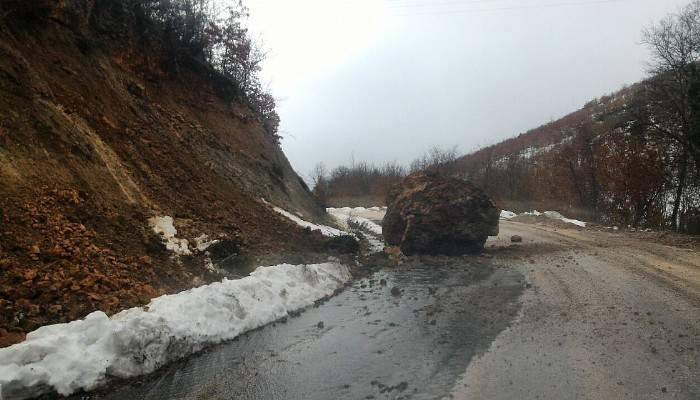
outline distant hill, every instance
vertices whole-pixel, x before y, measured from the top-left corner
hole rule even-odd
[[[671,205],[676,195],[675,182],[679,167],[678,151],[672,142],[650,134],[640,126],[641,117],[653,119],[645,96],[646,80],[590,102],[580,109],[560,119],[459,158],[457,162],[459,173],[484,187],[503,207],[515,211],[525,211],[536,208],[557,210],[578,218],[609,224],[655,227],[668,227]],[[689,182],[696,182],[687,186],[682,194],[680,218],[687,229],[695,229],[700,195],[697,186],[697,169],[691,165]]]
[[[626,101],[634,96],[635,92],[639,89],[639,83],[587,103],[584,107],[569,114],[558,120],[546,124],[493,145],[485,147],[474,152],[461,157],[458,161],[458,165],[463,169],[475,173],[486,165],[490,159],[495,164],[503,163],[515,156],[524,159],[530,159],[548,153],[571,143],[578,133],[581,126],[593,122],[604,122],[607,118],[622,113],[627,105]]]

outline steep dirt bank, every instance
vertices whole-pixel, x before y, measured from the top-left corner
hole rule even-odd
[[[120,13],[114,2],[84,0],[71,2],[49,2],[43,16],[14,13],[0,20],[0,346],[21,340],[23,334],[44,324],[72,320],[98,309],[111,313],[125,307],[142,304],[158,294],[174,292],[222,277],[207,268],[203,252],[174,258],[147,224],[152,216],[173,216],[179,237],[191,241],[202,234],[223,240],[216,250],[221,257],[236,254],[236,263],[273,263],[304,255],[312,259],[322,247],[322,237],[302,230],[271,210],[260,198],[313,220],[324,216],[272,137],[265,132],[256,115],[242,101],[222,101],[221,88],[208,70],[180,64],[177,74],[163,68],[157,45],[145,44],[130,32],[128,19]]]

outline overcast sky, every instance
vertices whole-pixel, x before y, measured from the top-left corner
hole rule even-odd
[[[641,29],[690,1],[682,0],[246,0],[251,12],[250,28],[260,37],[269,54],[263,73],[279,103],[278,107],[282,120],[283,148],[296,170],[305,177],[318,161],[332,168],[355,159],[379,163],[395,160],[405,164],[432,146],[450,147],[456,145],[464,153],[518,134],[574,111],[590,100],[644,78],[648,51],[640,44]]]

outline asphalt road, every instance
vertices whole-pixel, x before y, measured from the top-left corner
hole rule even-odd
[[[488,351],[471,362],[462,378],[453,388],[452,399],[700,399],[700,257],[697,251],[687,250],[631,239],[623,234],[566,230],[504,222],[501,236],[490,243],[497,258],[526,276],[532,287],[524,292],[522,299],[523,306],[519,318],[493,342]],[[507,241],[512,233],[525,237],[524,245],[515,248],[508,246]]]
[[[129,399],[611,399],[700,399],[700,259],[697,252],[633,240],[622,234],[600,233],[503,222],[500,236],[488,242],[487,256],[452,259],[426,258],[355,281],[352,287],[325,303],[286,321],[248,334],[231,343],[220,345],[140,380],[119,383],[86,398]],[[525,242],[514,246],[509,239],[514,233],[522,236]]]
[[[128,399],[305,399],[431,399],[444,397],[466,368],[470,358],[479,351],[485,350],[496,336],[517,316],[519,305],[517,300],[525,285],[521,275],[513,271],[495,269],[478,258],[467,260],[437,260],[441,265],[419,263],[377,273],[355,282],[352,287],[318,307],[310,309],[298,316],[247,334],[233,342],[211,348],[206,352],[167,368],[141,381],[126,382],[89,398]]]

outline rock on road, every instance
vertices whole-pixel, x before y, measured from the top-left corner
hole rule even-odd
[[[700,259],[698,252],[633,239],[622,233],[594,232],[502,221],[500,237],[490,239],[485,257],[419,260],[357,280],[352,287],[325,303],[285,322],[247,334],[232,343],[222,344],[140,380],[120,383],[83,398],[136,399],[487,399],[700,399]],[[511,235],[522,235],[523,243],[511,244]]]

